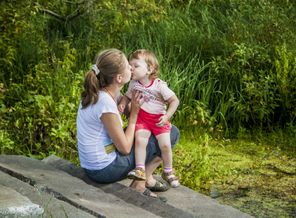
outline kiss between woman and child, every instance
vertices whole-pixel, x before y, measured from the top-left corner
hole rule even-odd
[[[78,110],[76,123],[77,127],[77,139],[80,164],[89,178],[99,183],[112,183],[128,177],[134,180],[129,186],[144,195],[166,201],[165,197],[156,195],[153,191],[166,191],[169,187],[153,177],[153,173],[163,160],[164,170],[162,177],[173,187],[179,186],[179,182],[172,169],[172,149],[178,141],[180,136],[179,130],[168,121],[178,107],[179,101],[174,92],[170,90],[164,82],[157,77],[159,70],[158,61],[152,52],[145,50],[138,50],[132,53],[129,62],[123,52],[117,49],[106,49],[99,53],[91,70],[85,74],[84,85]],[[129,111],[128,124],[124,129],[120,113],[126,109]],[[126,95],[120,99],[120,90],[130,81]]]

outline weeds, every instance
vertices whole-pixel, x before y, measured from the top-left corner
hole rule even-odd
[[[294,185],[296,177],[295,140],[295,136],[290,132],[275,131],[267,134],[259,131],[254,134],[247,132],[242,132],[243,136],[236,139],[217,138],[212,134],[208,135],[204,130],[200,129],[193,132],[181,132],[182,136],[180,141],[174,151],[174,167],[177,171],[177,175],[181,178],[181,184],[185,185],[210,196],[217,199],[219,202],[233,206],[249,214],[260,217],[262,216],[271,217],[290,217],[294,215],[294,203],[296,198]]]

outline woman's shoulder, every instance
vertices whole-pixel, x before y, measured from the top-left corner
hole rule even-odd
[[[101,104],[112,104],[110,105],[114,104],[116,105],[116,104],[113,98],[107,93],[103,91],[101,91],[99,92],[99,96],[98,103]]]
[[[98,96],[98,101],[95,103],[91,105],[92,110],[100,110],[105,107],[107,106],[110,107],[110,106],[113,107],[117,107],[115,102],[114,101],[108,94],[103,91],[99,91]]]
[[[102,99],[106,99],[108,96],[108,94],[104,91],[99,91],[98,95],[100,100],[100,97]]]

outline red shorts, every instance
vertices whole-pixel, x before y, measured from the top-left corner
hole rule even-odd
[[[136,131],[143,129],[148,130],[154,135],[156,136],[163,133],[169,133],[171,129],[171,124],[172,123],[168,122],[164,125],[160,127],[156,125],[159,121],[160,117],[164,115],[162,114],[151,114],[141,109],[140,108],[136,125]]]

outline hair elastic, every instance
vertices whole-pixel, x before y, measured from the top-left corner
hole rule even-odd
[[[95,72],[96,76],[100,73],[100,71],[95,63],[92,67],[92,70]]]

